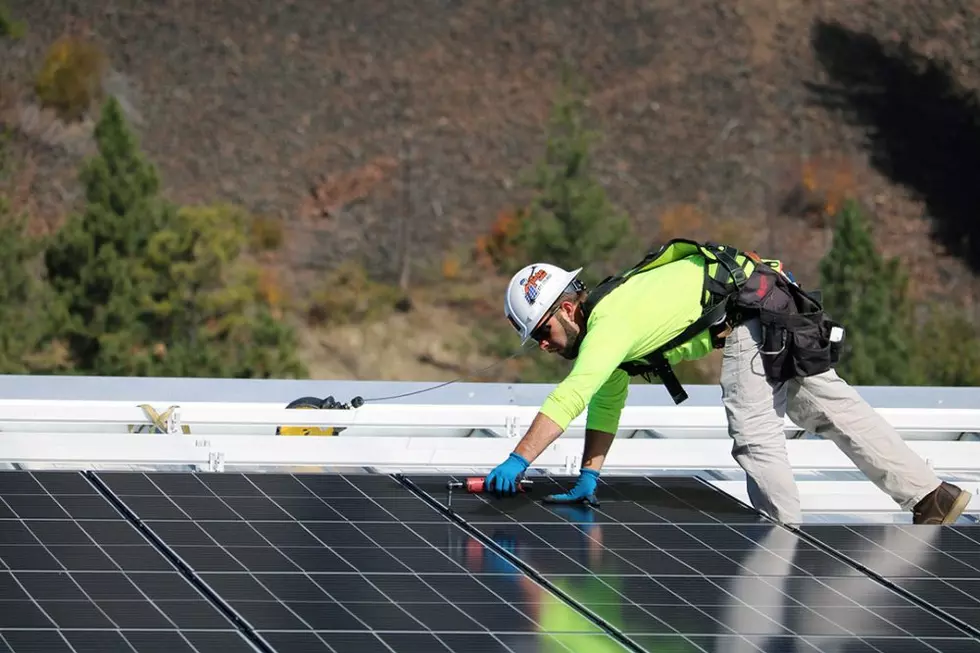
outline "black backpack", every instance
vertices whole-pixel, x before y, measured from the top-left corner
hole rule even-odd
[[[694,255],[702,255],[706,261],[701,301],[702,315],[673,338],[639,360],[622,362],[618,367],[632,376],[641,376],[650,382],[655,375],[663,383],[677,405],[689,398],[664,355],[668,352],[707,330],[711,331],[715,348],[723,346],[725,340],[717,336],[728,326],[733,326],[753,317],[759,318],[764,330],[763,360],[767,375],[772,381],[784,381],[795,377],[819,374],[834,366],[838,360],[844,329],[825,314],[817,292],[806,292],[783,272],[781,262],[773,259],[763,259],[753,252],[744,252],[730,246],[674,238],[656,250],[652,250],[638,263],[617,275],[607,277],[592,290],[583,305],[586,320],[601,300],[633,276]]]

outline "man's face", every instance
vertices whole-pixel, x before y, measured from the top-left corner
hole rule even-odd
[[[573,360],[578,354],[580,343],[580,329],[574,320],[575,303],[569,302],[563,302],[558,305],[532,334],[532,338],[538,342],[540,348],[547,353],[556,353],[566,359]]]

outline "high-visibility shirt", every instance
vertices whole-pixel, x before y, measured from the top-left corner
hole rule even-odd
[[[705,274],[703,256],[694,255],[633,276],[603,298],[591,313],[578,355],[568,376],[558,384],[542,404],[540,411],[564,429],[588,407],[586,428],[615,433],[628,393],[629,375],[616,367],[624,362],[640,359],[668,342],[701,316],[703,308],[701,304]],[[681,361],[701,359],[713,350],[710,332],[706,329],[689,341],[664,353],[671,366]]]

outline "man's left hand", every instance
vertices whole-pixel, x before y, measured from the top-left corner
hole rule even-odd
[[[583,468],[576,484],[571,491],[563,494],[555,494],[544,497],[543,501],[549,503],[586,503],[598,506],[599,502],[595,494],[599,476],[599,472],[588,468]]]

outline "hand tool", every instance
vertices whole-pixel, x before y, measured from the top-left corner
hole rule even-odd
[[[453,490],[464,488],[469,494],[482,494],[485,490],[485,477],[469,477],[464,481],[449,481],[447,484],[448,495],[447,508],[451,508],[452,496]],[[518,492],[524,493],[530,491],[533,487],[533,481],[528,479],[522,479],[517,483]]]

